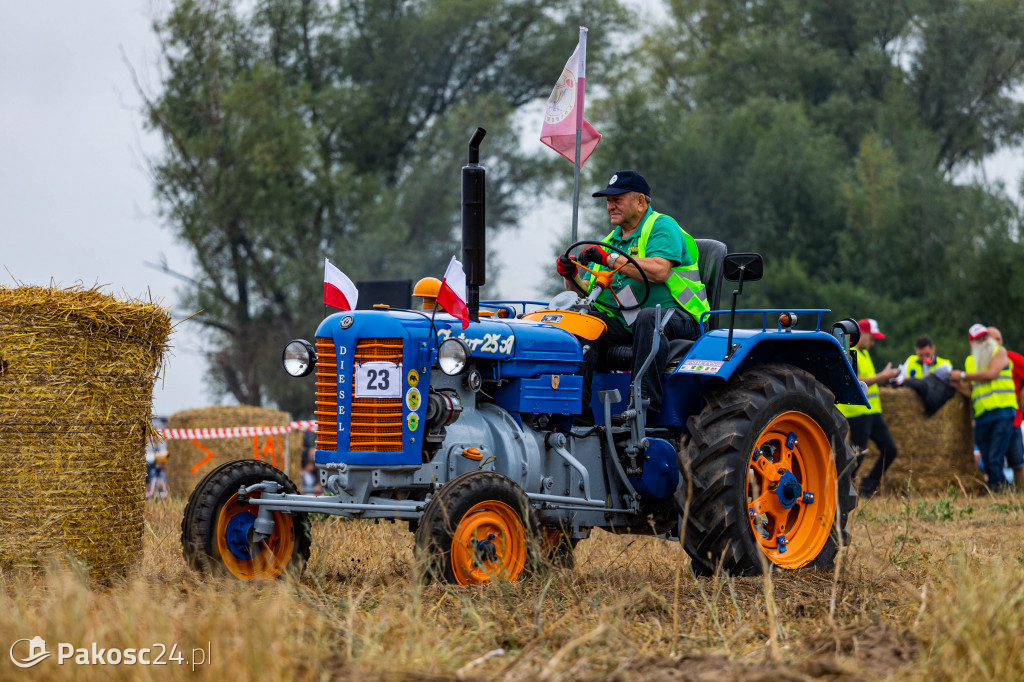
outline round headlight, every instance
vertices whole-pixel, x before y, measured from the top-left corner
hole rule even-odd
[[[466,368],[470,353],[468,346],[462,340],[454,338],[449,338],[442,342],[438,350],[438,363],[442,371],[449,376],[459,375]]]
[[[300,377],[308,375],[313,369],[316,363],[316,355],[314,347],[308,342],[300,339],[291,341],[284,349],[282,357],[282,361],[285,369],[288,374],[294,377]]]

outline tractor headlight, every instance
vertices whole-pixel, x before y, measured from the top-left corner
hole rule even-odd
[[[293,377],[302,377],[308,375],[316,365],[316,355],[314,347],[307,341],[299,339],[291,341],[283,350],[282,361],[286,372]]]
[[[470,354],[468,346],[461,339],[449,338],[441,343],[438,350],[438,364],[443,372],[447,375],[452,376],[460,374],[465,370]]]

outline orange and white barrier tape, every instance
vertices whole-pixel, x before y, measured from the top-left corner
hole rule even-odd
[[[197,441],[202,440],[232,438],[252,438],[253,460],[268,459],[272,466],[281,468],[286,467],[288,456],[280,435],[295,431],[315,431],[317,422],[310,420],[292,422],[286,426],[254,426],[192,429],[170,428],[156,430],[162,440],[187,440],[193,443],[205,456],[191,467],[192,474],[196,474],[202,467],[214,459],[214,453]],[[260,449],[259,436],[267,436],[266,441]],[[281,458],[279,467],[279,452]]]
[[[307,420],[292,422],[286,426],[255,426],[193,429],[167,428],[157,430],[163,440],[181,440],[234,438],[283,434],[293,431],[315,431],[316,421]]]

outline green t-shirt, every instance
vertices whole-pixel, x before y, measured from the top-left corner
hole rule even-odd
[[[660,215],[656,220],[647,241],[645,258],[660,257],[670,261],[672,267],[695,264],[694,257],[686,251],[682,229],[674,219],[666,215]],[[635,258],[639,258],[639,240],[644,223],[653,211],[649,206],[645,215],[628,239],[623,239],[621,226],[616,226],[609,241],[611,245],[618,247]],[[665,283],[650,282],[650,294],[642,308],[652,308],[660,304],[663,309],[680,307]],[[645,287],[642,280],[634,280],[620,272],[613,275],[613,289],[618,292],[625,284],[629,285],[637,301],[643,297]],[[603,290],[597,302],[615,305],[616,301],[611,292]],[[621,312],[613,311],[616,317],[623,321]],[[589,280],[591,274],[581,271],[585,279]]]

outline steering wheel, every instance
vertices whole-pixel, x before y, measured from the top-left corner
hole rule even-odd
[[[563,255],[569,258],[579,267],[590,273],[595,280],[595,284],[612,293],[617,304],[601,303],[606,307],[621,311],[628,311],[640,308],[649,297],[651,288],[647,275],[636,259],[621,248],[600,241],[588,240],[579,240],[568,246]],[[623,268],[627,264],[631,264],[639,271],[643,278],[644,290],[643,296],[636,304],[624,306],[611,286],[613,275]],[[610,250],[624,257],[623,263],[613,270],[593,270],[579,262],[576,258],[570,255],[572,251],[581,246],[589,246],[592,245]],[[574,288],[585,297],[589,294],[572,278],[568,278]]]

